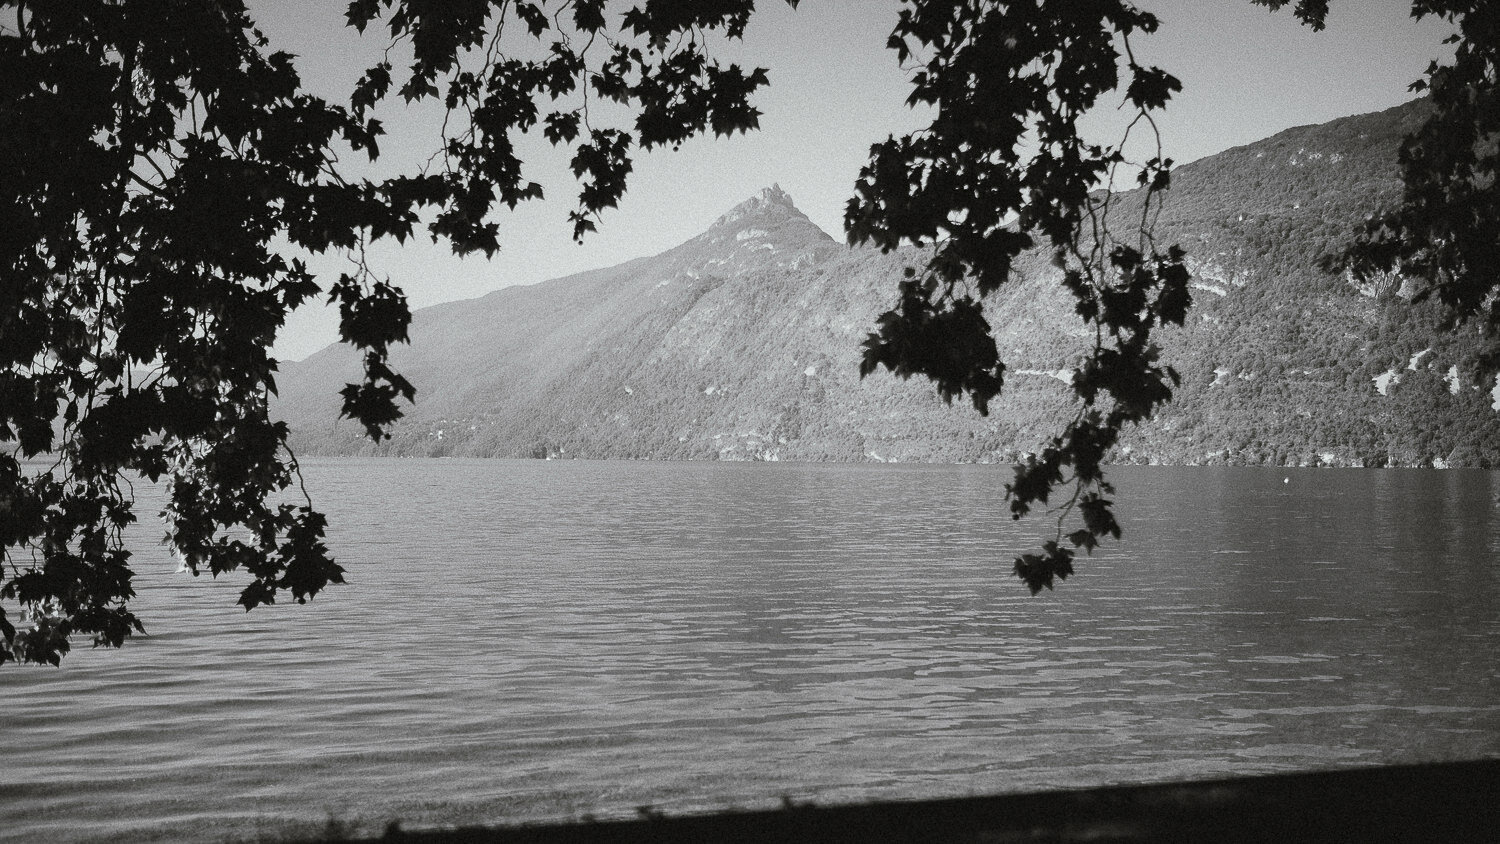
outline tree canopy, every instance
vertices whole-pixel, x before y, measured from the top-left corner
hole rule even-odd
[[[415,389],[387,364],[390,345],[405,341],[411,315],[399,285],[377,276],[363,256],[370,242],[427,234],[462,253],[494,254],[504,241],[500,211],[544,194],[525,176],[517,142],[531,132],[569,151],[578,189],[572,234],[582,239],[623,196],[637,151],[757,128],[753,94],[769,82],[766,69],[725,65],[711,55],[716,38],[740,38],[754,10],[753,0],[352,0],[347,24],[387,47],[340,104],[309,94],[287,53],[275,51],[238,0],[0,0],[0,201],[0,358],[0,661],[59,663],[75,633],[115,647],[142,625],[128,607],[134,591],[124,528],[134,520],[132,478],[165,483],[167,542],[192,573],[248,572],[240,603],[248,610],[286,595],[303,602],[342,578],[279,422],[268,411],[277,366],[268,349],[294,309],[321,296],[339,305],[341,339],[363,352],[364,379],[343,389],[343,412],[381,439]],[[1005,284],[1013,259],[1027,248],[1048,249],[1094,342],[1072,381],[1079,412],[1009,484],[1010,509],[1019,518],[1064,490],[1055,537],[1015,562],[1015,572],[1034,592],[1070,575],[1075,551],[1119,535],[1102,466],[1121,431],[1170,399],[1177,374],[1158,361],[1153,331],[1183,320],[1190,302],[1183,250],[1153,238],[1154,202],[1170,185],[1171,163],[1156,140],[1154,117],[1181,86],[1168,71],[1138,63],[1132,44],[1156,30],[1159,21],[1122,0],[905,1],[887,46],[911,72],[910,102],[934,107],[931,126],[874,145],[845,212],[849,240],[890,249],[915,242],[929,258],[896,283],[897,302],[866,340],[863,367],[931,378],[943,399],[965,397],[984,414],[1006,377],[981,302]],[[1345,262],[1356,275],[1397,268],[1450,307],[1454,318],[1500,323],[1495,295],[1500,10],[1483,1],[1416,0],[1413,16],[1437,15],[1456,24],[1456,59],[1415,84],[1433,100],[1432,118],[1402,146],[1403,203],[1352,236]],[[382,178],[351,176],[350,157],[380,157],[381,109],[392,101],[442,103],[444,141],[424,167]],[[1107,98],[1121,98],[1135,116],[1126,137],[1106,146],[1084,140],[1078,121]],[[347,253],[352,270],[318,279],[294,250]],[[1111,216],[1111,187],[1132,179],[1146,195],[1138,217]],[[1329,3],[1299,0],[1292,14],[1320,29]],[[1157,150],[1145,162],[1126,159],[1131,132]],[[625,126],[602,123],[600,101],[631,115]],[[1275,10],[1287,0],[1252,0]]]

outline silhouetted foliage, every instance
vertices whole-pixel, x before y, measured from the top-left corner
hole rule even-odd
[[[1175,246],[1159,251],[1150,234],[1155,194],[1169,187],[1171,160],[1158,155],[1132,168],[1124,154],[1129,135],[1112,147],[1084,140],[1078,120],[1123,84],[1125,102],[1137,112],[1131,127],[1155,128],[1151,117],[1181,86],[1169,73],[1135,62],[1131,36],[1156,31],[1156,17],[1115,0],[1090,3],[915,3],[902,12],[889,44],[902,59],[918,62],[909,103],[935,106],[938,116],[926,130],[873,147],[871,163],[862,171],[845,218],[851,240],[893,249],[904,242],[936,245],[928,264],[902,282],[899,307],[885,314],[867,341],[862,373],[881,365],[904,377],[919,373],[933,379],[945,400],[967,392],[981,414],[1003,387],[1005,371],[978,302],[1008,281],[1013,260],[1035,244],[1053,252],[1078,316],[1096,329],[1093,349],[1076,367],[1072,385],[1081,407],[1064,431],[1021,465],[1007,493],[1013,515],[1020,519],[1067,482],[1075,486],[1062,514],[1079,505],[1085,524],[1065,537],[1047,542],[1042,553],[1018,556],[1014,571],[1035,592],[1072,573],[1073,548],[1093,549],[1102,535],[1118,536],[1101,465],[1125,425],[1145,419],[1170,396],[1178,375],[1158,362],[1151,331],[1162,323],[1182,324],[1190,299],[1183,252]],[[1119,234],[1109,224],[1110,186],[1122,166],[1133,169],[1146,194],[1139,220]]]
[[[1419,0],[1413,3],[1413,17],[1437,16],[1458,23],[1458,31],[1445,42],[1458,45],[1452,65],[1430,64],[1427,79],[1413,82],[1412,91],[1426,91],[1434,110],[1425,123],[1402,143],[1399,159],[1404,191],[1399,207],[1371,218],[1345,256],[1355,275],[1362,280],[1391,270],[1422,282],[1416,299],[1437,296],[1458,323],[1479,316],[1491,330],[1500,328],[1500,301],[1494,296],[1500,259],[1500,91],[1500,7],[1486,0]],[[1500,360],[1493,351],[1486,363],[1492,369]]]
[[[378,440],[415,390],[386,364],[389,345],[405,341],[410,312],[400,288],[373,276],[362,256],[369,241],[413,236],[422,207],[435,209],[429,231],[462,252],[494,253],[500,243],[494,208],[542,196],[541,186],[524,178],[515,136],[538,127],[553,144],[570,146],[581,187],[572,226],[580,237],[624,192],[632,149],[674,144],[699,132],[727,133],[755,128],[758,115],[747,98],[766,81],[765,71],[720,66],[705,54],[705,31],[741,34],[751,2],[647,3],[626,12],[616,32],[606,26],[604,0],[439,3],[356,0],[347,7],[350,26],[385,26],[393,50],[407,44],[414,60],[404,72],[383,61],[361,77],[346,108],[306,94],[289,55],[271,50],[239,0],[3,0],[0,23],[0,183],[6,212],[0,235],[4,282],[0,290],[0,439],[13,445],[0,459],[0,598],[22,608],[20,628],[0,606],[0,659],[58,663],[74,633],[117,647],[140,623],[128,608],[133,580],[122,532],[133,521],[131,473],[168,484],[167,540],[191,572],[245,570],[251,577],[239,600],[248,610],[286,593],[303,602],[343,576],[323,542],[324,519],[308,502],[284,502],[297,476],[284,425],[267,416],[276,363],[267,352],[291,310],[324,292],[302,262],[284,257],[279,244],[349,253],[353,267],[325,291],[340,306],[342,339],[364,351],[364,379],[343,388],[343,410]],[[377,181],[347,178],[339,154],[379,155],[378,104],[390,97],[441,100],[449,116],[438,166]],[[634,108],[634,132],[591,124],[588,96]],[[508,56],[523,39],[542,45],[538,61]]]
[[[399,287],[374,276],[362,257],[370,241],[414,236],[426,208],[428,233],[460,252],[495,253],[502,241],[495,210],[543,196],[516,153],[517,136],[532,131],[569,150],[580,188],[570,223],[579,238],[624,194],[634,151],[757,126],[751,95],[768,81],[765,70],[723,66],[709,57],[707,32],[738,38],[754,8],[751,0],[619,3],[596,0],[352,0],[346,18],[358,31],[385,30],[391,54],[412,57],[400,71],[389,58],[366,70],[344,107],[307,94],[288,54],[272,51],[239,0],[0,0],[0,194],[6,214],[0,229],[0,441],[12,444],[0,458],[0,599],[21,609],[21,626],[0,610],[0,659],[58,664],[75,632],[116,647],[141,624],[127,608],[134,589],[123,531],[133,520],[131,478],[165,481],[167,540],[191,572],[248,572],[240,602],[248,610],[286,593],[303,602],[343,576],[323,542],[324,519],[308,501],[286,502],[299,482],[285,427],[267,414],[277,364],[267,352],[290,312],[320,294],[340,305],[342,339],[363,352],[363,378],[343,388],[343,412],[379,441],[415,389],[388,365],[390,345],[404,341],[411,316]],[[977,303],[1005,283],[1019,252],[1035,245],[1054,253],[1076,312],[1095,337],[1071,384],[1081,404],[1067,428],[1021,467],[1008,493],[1018,518],[1070,483],[1055,539],[1015,568],[1034,591],[1070,573],[1074,550],[1118,534],[1100,464],[1127,424],[1144,419],[1169,398],[1179,376],[1157,360],[1154,331],[1183,321],[1188,299],[1184,251],[1155,243],[1153,196],[1169,187],[1170,158],[1126,163],[1123,147],[1088,144],[1078,134],[1078,118],[1117,90],[1145,128],[1179,85],[1166,71],[1136,63],[1130,39],[1155,30],[1156,19],[1118,0],[957,3],[953,0],[907,0],[889,46],[914,67],[912,101],[938,107],[929,129],[874,146],[847,212],[850,239],[890,249],[906,241],[932,246],[932,259],[900,283],[900,301],[869,338],[864,366],[931,378],[946,399],[966,394],[982,413],[1004,385],[1005,369]],[[1435,113],[1402,155],[1407,192],[1400,208],[1374,222],[1354,254],[1357,273],[1388,265],[1419,277],[1462,318],[1487,309],[1491,325],[1500,320],[1494,304],[1497,14],[1492,3],[1418,0],[1412,9],[1459,23],[1457,63],[1429,74]],[[441,101],[446,117],[443,146],[425,168],[383,179],[350,178],[339,156],[378,157],[383,101]],[[347,253],[353,269],[324,286],[282,246]],[[1147,190],[1136,220],[1111,218],[1108,186],[1122,166]],[[626,106],[630,127],[595,125],[590,99]],[[1317,29],[1328,4],[1302,0],[1294,13]],[[1063,521],[1076,507],[1083,525],[1065,535]]]

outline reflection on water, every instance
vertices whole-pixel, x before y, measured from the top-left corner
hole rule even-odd
[[[1095,554],[1059,592],[1030,598],[1009,575],[1009,558],[1035,541],[1040,523],[1011,523],[999,499],[1009,470],[993,467],[445,461],[327,461],[308,470],[351,582],[309,605],[235,611],[235,585],[176,576],[164,553],[140,554],[139,608],[151,633],[119,651],[76,651],[61,670],[0,670],[6,713],[0,751],[0,839],[252,835],[316,829],[328,815],[378,828],[393,817],[411,826],[629,814],[649,803],[670,813],[778,804],[783,796],[829,803],[1500,755],[1500,604],[1495,476],[1487,472],[1382,470],[1120,469],[1127,541]]]

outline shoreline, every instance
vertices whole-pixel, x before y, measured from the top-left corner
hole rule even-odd
[[[616,844],[656,842],[985,842],[1108,842],[1479,841],[1500,833],[1500,759],[1307,772],[1161,784],[1134,785],[976,797],[831,806],[790,805],[778,810],[738,811],[676,817],[642,810],[642,818],[633,820],[406,831],[393,823],[382,838],[365,840],[434,844],[465,842]]]

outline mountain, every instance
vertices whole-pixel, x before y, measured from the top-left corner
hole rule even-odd
[[[277,411],[291,423],[298,453],[732,459],[1005,461],[1034,448],[1069,413],[1068,370],[1085,335],[1044,255],[1026,254],[987,311],[1009,370],[1005,391],[986,419],[962,403],[946,407],[924,381],[903,382],[884,373],[859,379],[860,344],[879,313],[891,306],[902,270],[922,258],[915,249],[889,253],[844,246],[820,230],[775,186],[729,211],[700,236],[662,254],[595,271],[421,310],[414,315],[410,345],[392,351],[393,364],[418,388],[418,401],[387,442],[375,447],[350,420],[337,420],[339,387],[358,378],[357,356],[339,345],[283,367]],[[1181,243],[1190,251],[1195,301],[1187,326],[1164,336],[1164,355],[1185,377],[1175,400],[1155,421],[1128,434],[1119,457],[1131,461],[1370,465],[1500,465],[1499,388],[1468,373],[1483,343],[1475,331],[1439,332],[1436,308],[1410,303],[1411,286],[1396,277],[1361,286],[1318,269],[1319,259],[1335,253],[1359,220],[1399,195],[1394,154],[1400,137],[1423,113],[1415,102],[1389,111],[1299,128],[1177,168],[1158,227],[1160,241]],[[1139,196],[1120,194],[1117,213],[1139,211]]]

